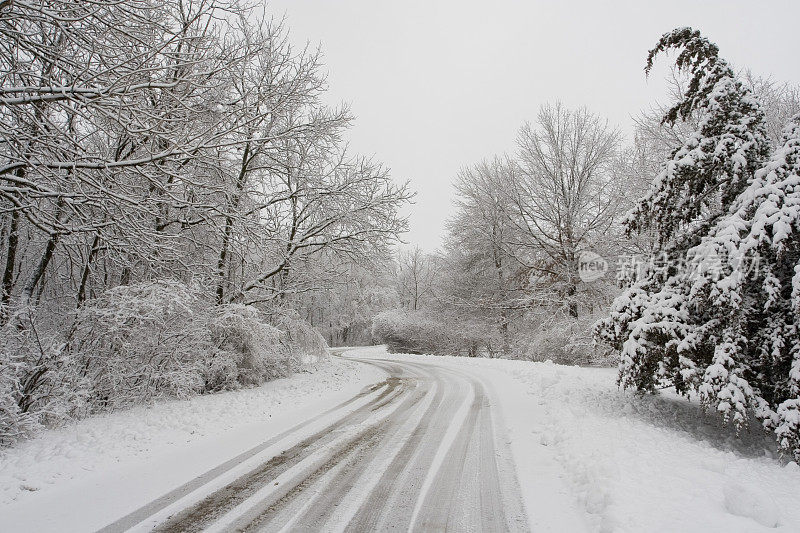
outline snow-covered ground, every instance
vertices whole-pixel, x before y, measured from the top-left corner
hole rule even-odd
[[[738,438],[715,417],[704,414],[698,405],[668,392],[644,397],[617,389],[615,369],[582,368],[520,361],[455,358],[436,358],[463,369],[472,368],[496,393],[506,421],[525,503],[533,530],[562,531],[687,531],[708,532],[800,531],[800,466],[779,461],[772,439],[757,429]],[[412,360],[421,356],[390,356]],[[569,515],[578,513],[580,521]]]
[[[277,434],[355,395],[366,386],[384,379],[385,375],[376,368],[335,358],[317,364],[313,371],[270,382],[256,388],[198,397],[183,401],[173,401],[87,419],[61,429],[48,431],[0,454],[0,531],[81,531],[94,530],[154,499],[171,489]]]
[[[549,363],[386,354],[382,346],[348,352],[362,358],[383,358],[425,362],[479,378],[506,425],[500,436],[509,441],[531,527],[535,531],[723,531],[727,532],[800,531],[800,466],[781,461],[770,438],[755,430],[738,439],[714,417],[706,416],[697,405],[669,393],[642,397],[615,387],[615,370],[569,367]],[[0,459],[0,530],[92,530],[110,522],[279,433],[357,394],[367,385],[383,380],[386,374],[370,365],[336,359],[320,365],[314,372],[272,382],[258,388],[167,403],[90,419],[40,436],[4,453]]]

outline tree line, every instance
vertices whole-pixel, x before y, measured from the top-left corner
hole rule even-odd
[[[455,214],[449,219],[443,251],[437,256],[426,256],[417,249],[399,257],[399,291],[407,311],[406,316],[391,316],[390,312],[377,319],[376,332],[388,331],[392,322],[409,327],[427,308],[434,319],[423,330],[442,323],[439,333],[417,331],[413,337],[426,341],[424,348],[405,341],[403,348],[477,355],[535,358],[548,353],[547,358],[578,359],[590,358],[583,339],[575,338],[568,344],[566,337],[577,323],[588,333],[588,323],[614,291],[614,277],[587,284],[580,279],[578,265],[581,253],[591,249],[609,256],[618,249],[619,219],[627,206],[625,167],[621,159],[622,134],[605,120],[584,108],[572,110],[559,103],[542,106],[534,123],[525,123],[518,131],[516,152],[488,158],[461,170],[455,180]],[[547,337],[558,334],[561,346]]]
[[[244,7],[235,1],[66,0],[0,2],[0,322],[2,326],[3,424],[9,428],[26,416],[33,426],[51,411],[74,412],[105,408],[136,386],[185,394],[269,377],[264,367],[248,378],[246,368],[274,363],[254,345],[237,345],[230,335],[201,324],[257,324],[264,342],[278,343],[274,327],[282,328],[282,342],[291,344],[306,329],[295,308],[306,295],[335,286],[354,262],[365,264],[382,255],[407,225],[397,209],[412,196],[407,186],[392,180],[384,164],[348,151],[344,136],[354,120],[346,106],[331,107],[322,103],[326,82],[320,51],[292,46],[285,23],[265,17],[263,4]],[[211,377],[219,365],[209,359],[200,371],[190,354],[178,357],[167,348],[180,333],[178,322],[198,318],[193,340],[237,355],[219,380]],[[146,339],[153,326],[169,338],[146,353],[131,340]],[[80,380],[83,400],[67,399],[54,390]],[[189,384],[164,384],[164,375],[193,368]],[[99,374],[111,372],[118,382],[101,391]],[[145,359],[152,376],[135,376],[134,367]],[[257,364],[241,354],[258,351]]]
[[[586,364],[619,364],[619,385],[651,392],[668,386],[699,401],[738,429],[756,423],[775,434],[783,451],[800,458],[800,322],[800,92],[796,87],[736,71],[720,56],[718,47],[692,28],[680,28],[663,35],[646,59],[648,74],[658,56],[672,49],[677,52],[669,81],[670,102],[636,116],[634,143],[624,144],[618,131],[586,109],[570,110],[559,104],[542,106],[536,121],[519,129],[515,154],[494,157],[461,170],[455,182],[457,198],[443,253],[426,256],[417,250],[401,257],[399,290],[404,309],[378,314],[372,330],[394,350],[470,355],[501,356]],[[605,276],[582,276],[581,261],[587,255],[612,262]]]

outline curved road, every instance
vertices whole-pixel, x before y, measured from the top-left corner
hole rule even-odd
[[[100,530],[104,532],[135,531],[187,532],[197,531],[526,531],[528,527],[501,418],[492,400],[492,392],[478,377],[430,359],[423,362],[355,356],[347,358],[382,368],[390,377],[352,398],[234,458]]]

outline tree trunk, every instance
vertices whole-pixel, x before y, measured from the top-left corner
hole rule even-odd
[[[508,314],[506,309],[501,309],[500,316],[501,320],[500,325],[500,330],[502,341],[502,351],[503,355],[507,357],[510,353],[510,341],[508,329],[509,322],[508,319]]]
[[[495,245],[492,250],[493,254],[495,270],[497,275],[498,288],[502,298],[502,305],[506,305],[507,296],[505,279],[502,268],[503,264],[501,252],[499,246]],[[507,357],[510,352],[510,342],[508,330],[509,321],[508,317],[508,313],[505,308],[501,308],[500,315],[500,330],[502,342],[502,354]],[[492,232],[492,238],[495,243],[497,240],[497,230],[493,225]]]
[[[30,302],[34,291],[41,280],[54,253],[59,237],[59,233],[52,233],[48,239],[45,249],[38,263],[31,274],[23,288],[22,295],[22,301],[25,305]]]
[[[6,262],[2,279],[2,296],[0,296],[0,302],[5,309],[10,301],[13,289],[14,273],[16,261],[16,254],[18,245],[19,217],[19,213],[16,209],[11,212],[11,218],[9,224],[9,229],[7,245]],[[4,309],[0,320],[0,324],[4,324],[7,320],[7,315]]]
[[[218,278],[216,290],[216,301],[217,305],[221,305],[224,301],[225,283],[226,279],[225,272],[225,268],[227,260],[228,249],[233,226],[232,217],[228,216],[226,220],[222,243],[217,265],[217,272]]]
[[[246,180],[250,158],[250,143],[246,143],[244,149],[239,172],[235,186],[234,196],[230,199],[226,216],[225,225],[221,247],[217,265],[217,272],[218,280],[216,290],[216,301],[219,306],[224,302],[224,297],[226,281],[226,272],[227,258],[234,226],[234,213],[238,208]]]
[[[88,279],[91,272],[91,265],[99,250],[99,246],[100,238],[99,234],[95,234],[86,263],[82,271],[81,279],[77,297],[77,306],[80,307],[86,298],[86,288],[88,283]]]
[[[569,310],[569,315],[574,318],[578,318],[578,304],[575,298],[577,292],[577,288],[576,284],[572,283],[569,287],[567,291],[568,302]]]
[[[578,318],[579,309],[576,297],[579,280],[579,267],[574,245],[570,245],[567,257],[568,272],[567,277],[568,282],[567,295],[569,314],[571,318]],[[567,233],[567,238],[568,242],[572,243],[572,233],[571,229]]]
[[[22,290],[22,305],[29,305],[35,289],[40,282],[51,260],[60,237],[60,233],[53,231],[50,234],[39,262],[33,270]],[[63,199],[59,198],[56,203],[55,208],[55,220],[59,221],[63,204]]]

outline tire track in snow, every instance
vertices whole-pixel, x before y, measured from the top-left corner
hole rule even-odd
[[[102,530],[108,532],[126,530],[129,524],[143,530],[156,526],[156,531],[310,531],[461,530],[490,531],[528,530],[513,474],[508,472],[509,452],[506,446],[498,449],[491,398],[480,379],[452,367],[434,363],[410,362],[379,358],[348,357],[362,363],[379,366],[391,376],[386,381],[206,473]],[[222,481],[249,461],[258,461],[234,478]],[[501,472],[497,455],[503,455]]]
[[[149,531],[160,522],[172,515],[170,508],[191,505],[200,500],[213,490],[218,490],[217,482],[240,470],[242,466],[268,452],[272,448],[283,446],[284,442],[294,443],[301,440],[309,429],[318,426],[315,432],[323,433],[320,428],[329,428],[345,419],[350,415],[382,400],[390,390],[391,382],[387,380],[367,388],[352,398],[335,406],[328,410],[277,435],[184,484],[135,511],[100,529],[98,533],[111,533],[136,530]],[[397,373],[397,368],[387,365],[377,365],[389,373]],[[276,454],[271,454],[267,459],[273,458]]]

